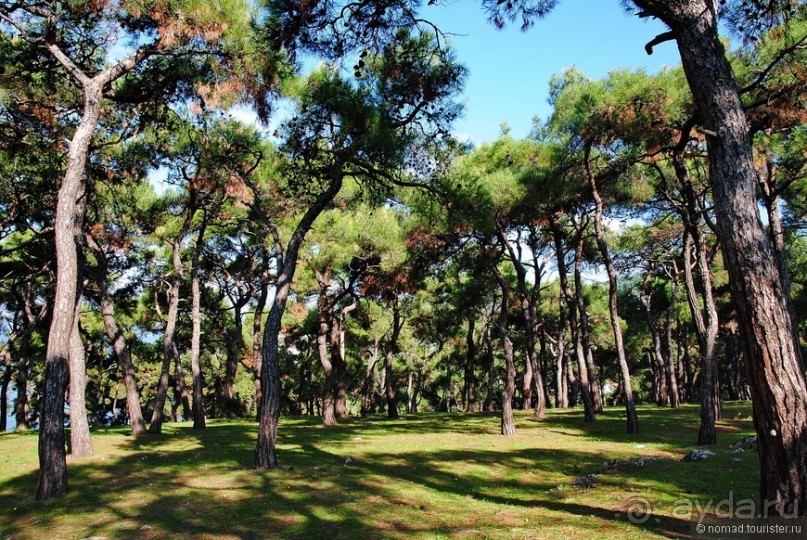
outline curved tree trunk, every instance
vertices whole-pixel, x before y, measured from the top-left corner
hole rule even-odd
[[[329,186],[308,209],[294,231],[289,241],[280,268],[273,302],[264,331],[261,376],[260,422],[255,457],[255,469],[260,470],[277,469],[276,446],[276,436],[281,404],[281,394],[279,360],[279,335],[281,328],[282,316],[286,306],[297,264],[299,250],[306,235],[317,218],[338,193],[342,185],[342,176],[332,178]]]
[[[99,302],[106,335],[112,345],[116,356],[121,366],[124,378],[124,384],[126,391],[127,411],[133,437],[137,437],[146,433],[145,423],[141,407],[137,385],[136,371],[131,358],[131,351],[124,335],[117,323],[113,304],[107,283],[108,275],[106,256],[101,247],[91,235],[87,235],[87,242],[90,248],[94,252],[97,262],[97,275],[95,279],[98,289]]]
[[[181,240],[179,236],[172,241],[172,257],[174,272],[170,284],[168,294],[168,305],[167,318],[164,325],[163,344],[163,359],[153,413],[148,432],[154,434],[160,434],[163,421],[165,403],[169,386],[170,371],[175,355],[175,334],[178,317],[180,285],[184,274],[181,258]],[[155,305],[159,304],[155,296]]]
[[[318,300],[318,320],[317,347],[319,359],[325,375],[325,381],[322,399],[322,413],[324,426],[332,426],[337,424],[335,410],[334,385],[334,371],[328,346],[329,338],[332,334],[333,312],[327,293],[328,284],[330,280],[330,274],[328,271],[321,284],[320,294]]]
[[[515,367],[513,345],[509,335],[509,326],[508,305],[510,293],[510,286],[496,265],[496,261],[492,261],[493,271],[499,284],[502,294],[498,326],[499,334],[504,353],[506,368],[506,379],[501,395],[502,406],[501,419],[501,435],[514,435],[516,431],[513,414],[512,399],[515,388]]]
[[[584,360],[585,374],[581,366],[581,384],[586,380],[590,390],[594,412],[600,414],[603,410],[603,400],[598,378],[598,371],[594,362],[590,339],[590,327],[587,306],[583,295],[582,270],[583,230],[581,229],[578,234],[574,255],[574,279],[575,287],[574,292],[579,320],[579,348],[583,349],[578,353]]]
[[[360,414],[364,416],[375,410],[374,401],[375,367],[379,358],[379,338],[375,338],[373,342],[372,354],[368,362],[365,372],[365,377],[362,389],[362,398]]]
[[[637,5],[662,19],[673,31],[682,60],[683,67],[707,136],[710,174],[718,232],[735,306],[739,317],[751,385],[761,468],[761,498],[782,514],[807,514],[807,383],[798,342],[797,327],[778,260],[767,236],[760,223],[755,193],[757,180],[749,131],[738,88],[717,31],[717,3],[705,0],[679,0],[672,2],[657,0],[634,0]]]
[[[563,244],[563,236],[557,215],[551,215],[551,226],[555,247],[560,287],[566,302],[566,315],[579,368],[579,389],[584,405],[584,418],[586,422],[596,421],[595,406],[589,382],[585,355],[578,330],[578,323],[576,313],[578,304],[576,296],[569,285],[565,257],[565,252]],[[569,379],[574,377],[572,369]]]
[[[605,265],[609,283],[609,312],[612,331],[616,347],[621,377],[622,394],[625,400],[627,433],[638,433],[639,429],[638,420],[632,391],[630,370],[627,361],[618,311],[618,290],[617,273],[606,242],[602,221],[603,213],[603,203],[597,187],[596,178],[592,169],[589,157],[590,149],[587,145],[585,156],[587,174],[590,186],[595,203],[595,215],[594,225],[597,245]]]
[[[535,400],[534,415],[540,418],[544,416],[546,406],[544,381],[538,360],[538,353],[536,345],[536,332],[538,325],[538,317],[536,305],[539,301],[536,290],[532,295],[527,289],[526,278],[527,272],[521,259],[521,250],[520,243],[517,251],[507,239],[502,229],[498,227],[497,232],[498,239],[506,248],[516,271],[517,281],[517,290],[525,320],[524,328],[526,349],[526,367],[523,385],[523,393],[524,399],[523,410],[530,407],[533,396]],[[540,289],[540,269],[536,266],[536,289]]]

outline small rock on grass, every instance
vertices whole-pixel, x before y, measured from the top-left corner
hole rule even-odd
[[[152,526],[145,524],[139,528],[140,531],[144,531],[151,530],[154,528]]]
[[[686,454],[682,461],[692,462],[704,460],[709,458],[715,455],[715,452],[709,450],[705,450],[695,449]]]

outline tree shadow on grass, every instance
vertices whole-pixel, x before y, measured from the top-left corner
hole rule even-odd
[[[496,449],[497,435],[491,435],[489,449],[454,447],[434,450],[405,448],[395,451],[375,443],[387,435],[398,435],[417,444],[421,435],[485,434],[498,432],[498,417],[494,414],[440,414],[409,416],[393,422],[384,418],[351,419],[333,428],[324,428],[316,418],[283,418],[278,439],[281,470],[258,474],[252,469],[256,424],[239,421],[212,421],[207,430],[195,431],[188,425],[167,425],[165,436],[127,437],[125,428],[99,430],[108,449],[91,460],[69,463],[71,493],[60,499],[37,504],[32,498],[37,472],[22,473],[0,483],[0,537],[25,538],[55,537],[160,538],[348,538],[509,536],[590,535],[603,528],[611,536],[649,532],[669,538],[688,534],[690,522],[657,514],[640,528],[627,521],[624,505],[633,493],[652,489],[701,497],[714,496],[715,484],[726,485],[719,472],[701,463],[660,462],[641,469],[630,468],[599,477],[602,486],[583,496],[568,485],[576,477],[599,471],[603,461],[613,458],[604,451],[537,448]],[[621,411],[612,407],[594,424],[583,424],[577,411],[557,411],[537,423],[527,414],[516,416],[520,426],[532,428],[527,437],[538,437],[553,430],[588,439],[627,442],[658,442],[659,433],[679,440],[659,445],[679,452],[698,409],[643,411],[643,433],[637,437],[621,433]],[[357,461],[346,467],[345,458],[353,453]],[[599,497],[606,490],[622,499]],[[744,430],[743,419],[733,424]]]

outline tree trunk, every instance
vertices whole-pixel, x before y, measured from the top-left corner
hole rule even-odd
[[[760,223],[755,192],[757,180],[749,131],[738,88],[717,31],[716,4],[702,0],[680,0],[673,2],[654,0],[635,0],[636,4],[661,18],[674,32],[685,73],[707,136],[710,174],[718,232],[736,310],[739,317],[753,398],[754,420],[758,438],[761,467],[761,498],[782,514],[807,514],[807,391],[795,320],[776,255]]]
[[[138,437],[146,433],[145,423],[142,412],[137,385],[136,371],[131,358],[131,351],[124,335],[117,323],[115,316],[114,307],[107,283],[108,271],[106,256],[101,247],[91,235],[87,235],[87,242],[94,253],[97,261],[97,274],[95,279],[98,289],[99,302],[106,335],[112,345],[113,349],[122,369],[126,391],[127,411],[133,437]]]
[[[579,231],[574,254],[574,277],[575,287],[574,291],[579,319],[579,343],[582,348],[582,356],[585,362],[585,373],[581,372],[581,383],[588,380],[594,413],[601,413],[603,409],[603,400],[598,378],[598,371],[594,362],[590,339],[590,327],[587,306],[583,295],[582,276],[582,264],[583,232],[582,227]]]
[[[15,407],[16,431],[21,431],[30,429],[29,417],[28,378],[28,360],[30,352],[30,335],[25,335],[22,339],[17,366],[17,374],[15,378],[15,383],[17,391],[17,397]]]
[[[282,320],[297,265],[299,249],[307,233],[317,218],[338,193],[342,185],[342,175],[336,175],[331,181],[328,187],[308,209],[297,226],[288,243],[278,276],[274,299],[264,331],[261,377],[260,421],[255,456],[255,469],[264,470],[277,468],[276,447],[276,436],[281,404],[281,393],[279,359],[279,336]]]
[[[253,343],[252,354],[254,383],[255,387],[256,419],[260,420],[261,388],[262,346],[262,333],[263,315],[268,298],[268,291],[269,285],[265,275],[264,280],[260,286],[260,292],[253,319],[253,326],[252,330],[253,336]]]
[[[92,136],[99,121],[103,85],[96,81],[88,81],[84,86],[84,109],[82,119],[74,134],[69,147],[67,169],[58,193],[56,213],[54,223],[56,263],[56,285],[54,294],[53,315],[49,332],[45,362],[45,382],[39,436],[39,452],[40,472],[36,494],[37,500],[61,496],[68,490],[65,451],[64,420],[64,393],[67,381],[67,371],[71,350],[71,338],[76,324],[75,319],[81,296],[81,281],[79,265],[79,240],[84,214],[84,176]]]
[[[392,329],[392,334],[387,345],[385,356],[385,388],[384,388],[387,405],[387,416],[391,419],[397,419],[399,416],[394,386],[393,367],[393,362],[394,356],[397,351],[397,344],[401,329],[403,325],[400,317],[399,300],[397,293],[392,301],[393,322]]]
[[[595,215],[594,226],[597,245],[606,268],[609,284],[609,312],[612,330],[616,347],[621,377],[622,394],[625,400],[627,433],[639,433],[638,419],[632,391],[630,370],[627,361],[618,311],[618,288],[617,273],[606,242],[602,223],[603,211],[603,203],[597,187],[596,178],[590,162],[590,147],[586,146],[585,158],[587,175],[595,204]]]
[[[162,426],[165,403],[169,386],[170,370],[174,360],[176,324],[178,319],[180,286],[184,273],[180,254],[182,238],[180,233],[172,242],[172,258],[174,270],[174,274],[171,279],[168,294],[168,305],[167,318],[164,325],[163,346],[163,359],[154,408],[149,428],[149,433],[160,434]],[[158,304],[155,292],[155,306]]]
[[[0,433],[7,431],[8,401],[8,388],[10,384],[12,367],[11,362],[8,361],[3,363],[3,375],[2,380],[0,383]]]
[[[321,288],[318,300],[318,321],[317,344],[318,355],[325,377],[322,402],[323,425],[332,426],[337,424],[334,399],[334,370],[328,348],[329,337],[332,333],[333,312],[327,292],[327,288],[330,276],[328,272],[327,280]]]
[[[231,401],[235,399],[234,386],[238,365],[241,359],[244,342],[243,337],[242,304],[236,303],[233,307],[233,320],[234,326],[231,330],[227,332],[226,344],[227,352],[226,362],[222,393],[225,399]]]
[[[576,313],[578,305],[576,294],[569,287],[562,236],[558,216],[551,215],[551,225],[556,254],[558,272],[561,290],[566,300],[566,314],[573,344],[577,359],[580,373],[579,388],[584,403],[584,418],[586,422],[595,421],[595,405],[590,386],[585,354],[581,340]],[[571,376],[573,377],[573,370]]]
[[[497,233],[499,240],[506,248],[516,272],[517,280],[517,290],[525,320],[524,328],[526,349],[526,367],[522,391],[524,398],[523,408],[526,409],[530,407],[533,395],[535,399],[534,415],[540,418],[544,416],[546,405],[543,375],[539,366],[536,343],[536,332],[538,325],[538,313],[536,305],[539,301],[538,292],[540,288],[540,271],[536,263],[535,272],[536,285],[532,294],[528,291],[526,281],[527,271],[521,259],[521,247],[519,243],[517,251],[507,239],[503,229],[498,226]]]
[[[467,346],[464,379],[463,397],[465,405],[465,412],[477,412],[476,382],[475,371],[475,364],[477,353],[477,348],[474,336],[474,331],[476,319],[474,312],[468,318],[468,326],[466,334],[466,344]]]
[[[667,315],[665,323],[664,356],[666,363],[667,383],[669,395],[669,403],[672,408],[680,408],[680,400],[678,390],[678,381],[676,373],[675,360],[673,353],[673,341],[672,332],[674,320],[674,310],[677,297],[678,279],[677,275],[672,286],[672,298],[670,304],[667,309]]]
[[[207,214],[200,227],[192,256],[191,270],[192,318],[191,353],[191,368],[193,383],[193,429],[197,430],[206,428],[204,396],[203,394],[204,384],[200,361],[201,349],[201,270],[199,262],[204,241],[204,236],[207,223]]]
[[[508,306],[510,294],[510,287],[496,264],[494,260],[492,264],[494,274],[499,285],[502,294],[498,326],[499,336],[502,343],[506,368],[506,379],[501,395],[502,406],[501,419],[501,435],[512,435],[516,434],[512,405],[512,399],[515,388],[515,377],[516,371],[515,367],[513,345],[509,335],[509,325]]]
[[[373,395],[374,393],[375,369],[379,356],[379,338],[375,338],[373,343],[372,354],[365,371],[365,377],[362,390],[362,399],[360,413],[363,417],[375,410]]]
[[[345,326],[345,317],[358,306],[354,303],[341,309],[340,313],[334,317],[334,326],[332,330],[332,354],[337,353],[333,360],[335,371],[335,414],[337,419],[342,419],[347,418],[348,414],[347,407],[347,376],[348,378],[346,359]]]

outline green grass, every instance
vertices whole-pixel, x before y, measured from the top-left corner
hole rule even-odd
[[[205,431],[195,432],[189,424],[166,424],[164,436],[132,440],[123,428],[94,430],[95,458],[68,462],[70,493],[63,498],[42,503],[32,500],[37,478],[36,434],[0,434],[0,539],[159,538],[198,538],[221,539],[284,538],[613,538],[678,537],[687,535],[690,521],[673,511],[682,498],[706,505],[709,500],[755,497],[758,487],[758,459],[756,453],[733,454],[728,446],[753,431],[748,403],[728,403],[719,426],[717,455],[704,462],[686,463],[679,460],[694,447],[698,425],[698,408],[690,405],[677,410],[640,407],[641,435],[625,435],[622,409],[610,408],[592,424],[583,424],[581,410],[550,411],[546,419],[537,422],[528,412],[517,415],[517,436],[498,436],[499,418],[486,414],[423,414],[390,421],[384,418],[352,419],[332,428],[322,427],[316,418],[282,418],[279,439],[279,470],[259,474],[251,469],[257,426],[252,422],[212,420]],[[599,476],[594,487],[586,490],[574,486],[575,479],[598,471],[606,459],[632,460],[648,456],[664,458],[641,467],[625,466]],[[654,513],[642,526],[631,523],[626,516],[627,508],[636,496],[648,500]],[[356,462],[345,466],[348,455]]]

